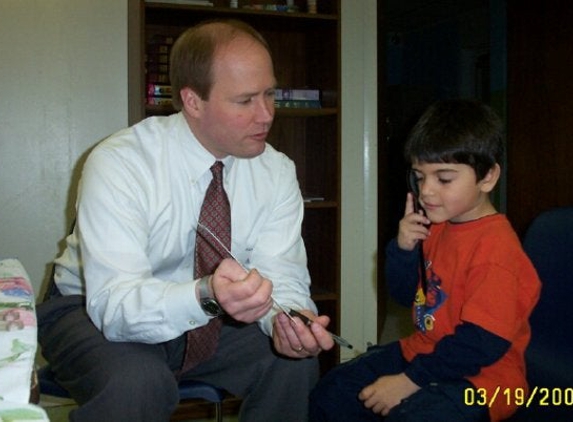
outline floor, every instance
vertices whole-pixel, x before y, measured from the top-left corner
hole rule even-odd
[[[68,414],[75,406],[75,404],[69,400],[61,400],[50,397],[42,397],[40,404],[46,411],[51,422],[68,422]],[[223,422],[238,422],[237,416],[227,416],[226,414],[223,418]],[[193,419],[193,422],[211,422],[215,419]],[[188,421],[180,421],[184,422]]]

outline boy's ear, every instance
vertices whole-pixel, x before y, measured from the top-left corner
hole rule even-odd
[[[487,193],[491,192],[495,187],[500,177],[501,170],[500,165],[496,163],[487,173],[484,178],[480,181],[478,183],[482,192]]]

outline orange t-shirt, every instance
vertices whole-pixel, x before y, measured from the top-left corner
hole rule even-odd
[[[406,360],[411,361],[417,354],[427,354],[433,352],[435,346],[444,336],[453,334],[456,326],[464,322],[472,323],[511,342],[511,347],[505,355],[492,365],[483,368],[478,374],[467,379],[485,395],[478,398],[485,399],[490,405],[490,415],[493,422],[510,416],[515,410],[515,391],[520,388],[527,395],[528,389],[525,373],[524,353],[530,338],[530,328],[528,319],[538,299],[541,285],[536,271],[523,250],[520,242],[505,215],[497,214],[469,222],[457,224],[448,222],[434,225],[430,228],[431,234],[424,244],[428,287],[426,296],[419,287],[413,309],[413,317],[416,330],[412,335],[400,341],[403,354]]]

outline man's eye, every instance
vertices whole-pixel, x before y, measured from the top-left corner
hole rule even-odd
[[[439,181],[442,184],[448,184],[452,182],[452,180],[450,179],[444,179],[440,178]]]
[[[249,98],[245,99],[239,100],[239,104],[245,104],[243,105],[249,104],[252,100],[252,98]]]

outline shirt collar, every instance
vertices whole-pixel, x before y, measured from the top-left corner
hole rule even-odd
[[[224,165],[224,177],[228,174],[231,169],[236,158],[230,155],[222,159],[218,159],[209,152],[198,140],[191,130],[182,112],[179,112],[179,127],[178,136],[183,145],[185,151],[189,153],[188,160],[191,165],[192,172],[195,179],[202,177],[205,173],[209,171],[211,166],[217,161],[222,161]]]

